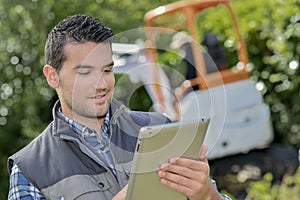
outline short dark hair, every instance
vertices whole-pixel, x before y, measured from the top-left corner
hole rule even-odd
[[[95,42],[99,43],[106,42],[111,42],[112,40],[113,34],[110,28],[103,26],[101,22],[98,20],[89,16],[79,14],[71,16],[66,18],[57,24],[50,32],[47,39],[45,47],[45,62],[53,67],[58,72],[59,72],[66,57],[64,53],[64,48],[67,42],[77,42],[81,43],[90,42]]]

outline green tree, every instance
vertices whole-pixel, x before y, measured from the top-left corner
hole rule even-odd
[[[239,18],[239,22],[241,26],[242,34],[246,42],[250,60],[253,64],[254,68],[251,72],[253,80],[259,83],[263,86],[261,90],[264,95],[264,99],[270,106],[275,135],[277,141],[300,147],[300,91],[300,72],[299,68],[300,52],[300,0],[291,0],[283,1],[279,0],[271,1],[263,1],[255,0],[246,5],[243,1],[234,1],[234,8]]]
[[[300,0],[288,0],[284,1],[280,0],[263,0],[244,1],[238,0],[232,0],[232,4],[238,19],[238,23],[247,48],[250,64],[251,79],[258,83],[257,85],[264,96],[264,99],[270,106],[276,141],[294,145],[299,148],[300,146],[300,96],[299,92],[300,76],[299,64],[300,46],[300,30],[299,26],[300,22]],[[238,45],[235,42],[235,35],[232,28],[232,23],[230,23],[228,18],[223,18],[228,14],[226,9],[217,8],[218,10],[214,12],[209,12],[204,16],[200,17],[199,24],[204,24],[203,29],[199,30],[202,34],[212,31],[218,35],[227,50],[230,59],[231,65],[236,65],[236,54]]]
[[[55,92],[47,85],[42,73],[42,67],[44,63],[43,49],[47,35],[51,28],[62,19],[69,15],[80,13],[88,14],[100,19],[105,25],[110,26],[115,33],[121,32],[136,27],[143,26],[143,16],[146,11],[169,1],[152,1],[146,2],[142,1],[92,0],[75,0],[71,1],[67,0],[1,0],[0,5],[0,106],[0,191],[0,199],[7,199],[8,183],[8,177],[6,164],[8,156],[15,152],[28,143],[41,132],[50,121],[52,117],[51,109],[54,102],[57,98]]]

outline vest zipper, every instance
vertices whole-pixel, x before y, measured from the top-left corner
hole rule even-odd
[[[75,138],[71,136],[61,134],[60,137],[61,138],[67,140],[76,142],[79,146],[82,152],[88,156],[95,161],[109,172],[111,176],[113,176],[116,181],[117,182],[118,182],[115,176],[111,170],[107,167],[105,167],[109,164],[98,155],[98,152],[91,148],[89,148],[89,147],[85,141],[77,138]]]
[[[109,144],[108,142],[109,151],[111,152],[112,160],[114,167],[116,167],[115,157],[113,153],[112,152],[111,145],[112,129],[112,124],[116,124],[117,118],[127,109],[125,105],[121,104],[118,109],[114,112],[110,120],[109,127],[110,125],[109,129],[110,127],[109,132],[110,130],[109,139]],[[116,170],[116,176],[115,176],[117,180],[117,182],[119,182],[118,179],[121,179],[120,175],[117,171],[119,170],[117,168]]]

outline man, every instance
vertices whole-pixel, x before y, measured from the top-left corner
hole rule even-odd
[[[58,24],[49,34],[45,49],[46,66],[42,69],[49,85],[56,90],[59,98],[53,109],[53,120],[43,132],[27,146],[9,158],[8,164],[10,175],[10,184],[9,199],[99,199],[103,200],[114,199],[125,199],[131,164],[136,143],[138,131],[142,126],[166,123],[170,120],[159,113],[134,112],[127,109],[113,98],[114,84],[113,64],[111,47],[112,31],[91,17],[82,15],[74,15],[67,18]],[[190,200],[203,199],[222,199],[209,178],[209,167],[205,155],[207,150],[203,150],[198,161],[180,158],[162,166],[158,173],[162,184],[185,193]]]

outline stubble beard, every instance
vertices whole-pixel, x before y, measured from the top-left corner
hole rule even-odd
[[[73,100],[74,97],[72,97],[72,101],[65,97],[64,93],[62,93],[61,98],[61,99],[68,108],[68,110],[70,110],[71,114],[73,117],[72,118],[76,119],[80,118],[101,119],[105,118],[110,106],[110,104],[112,100],[112,98],[109,98],[106,102],[101,105],[97,105],[100,107],[96,109],[96,105],[92,106],[88,106]]]

